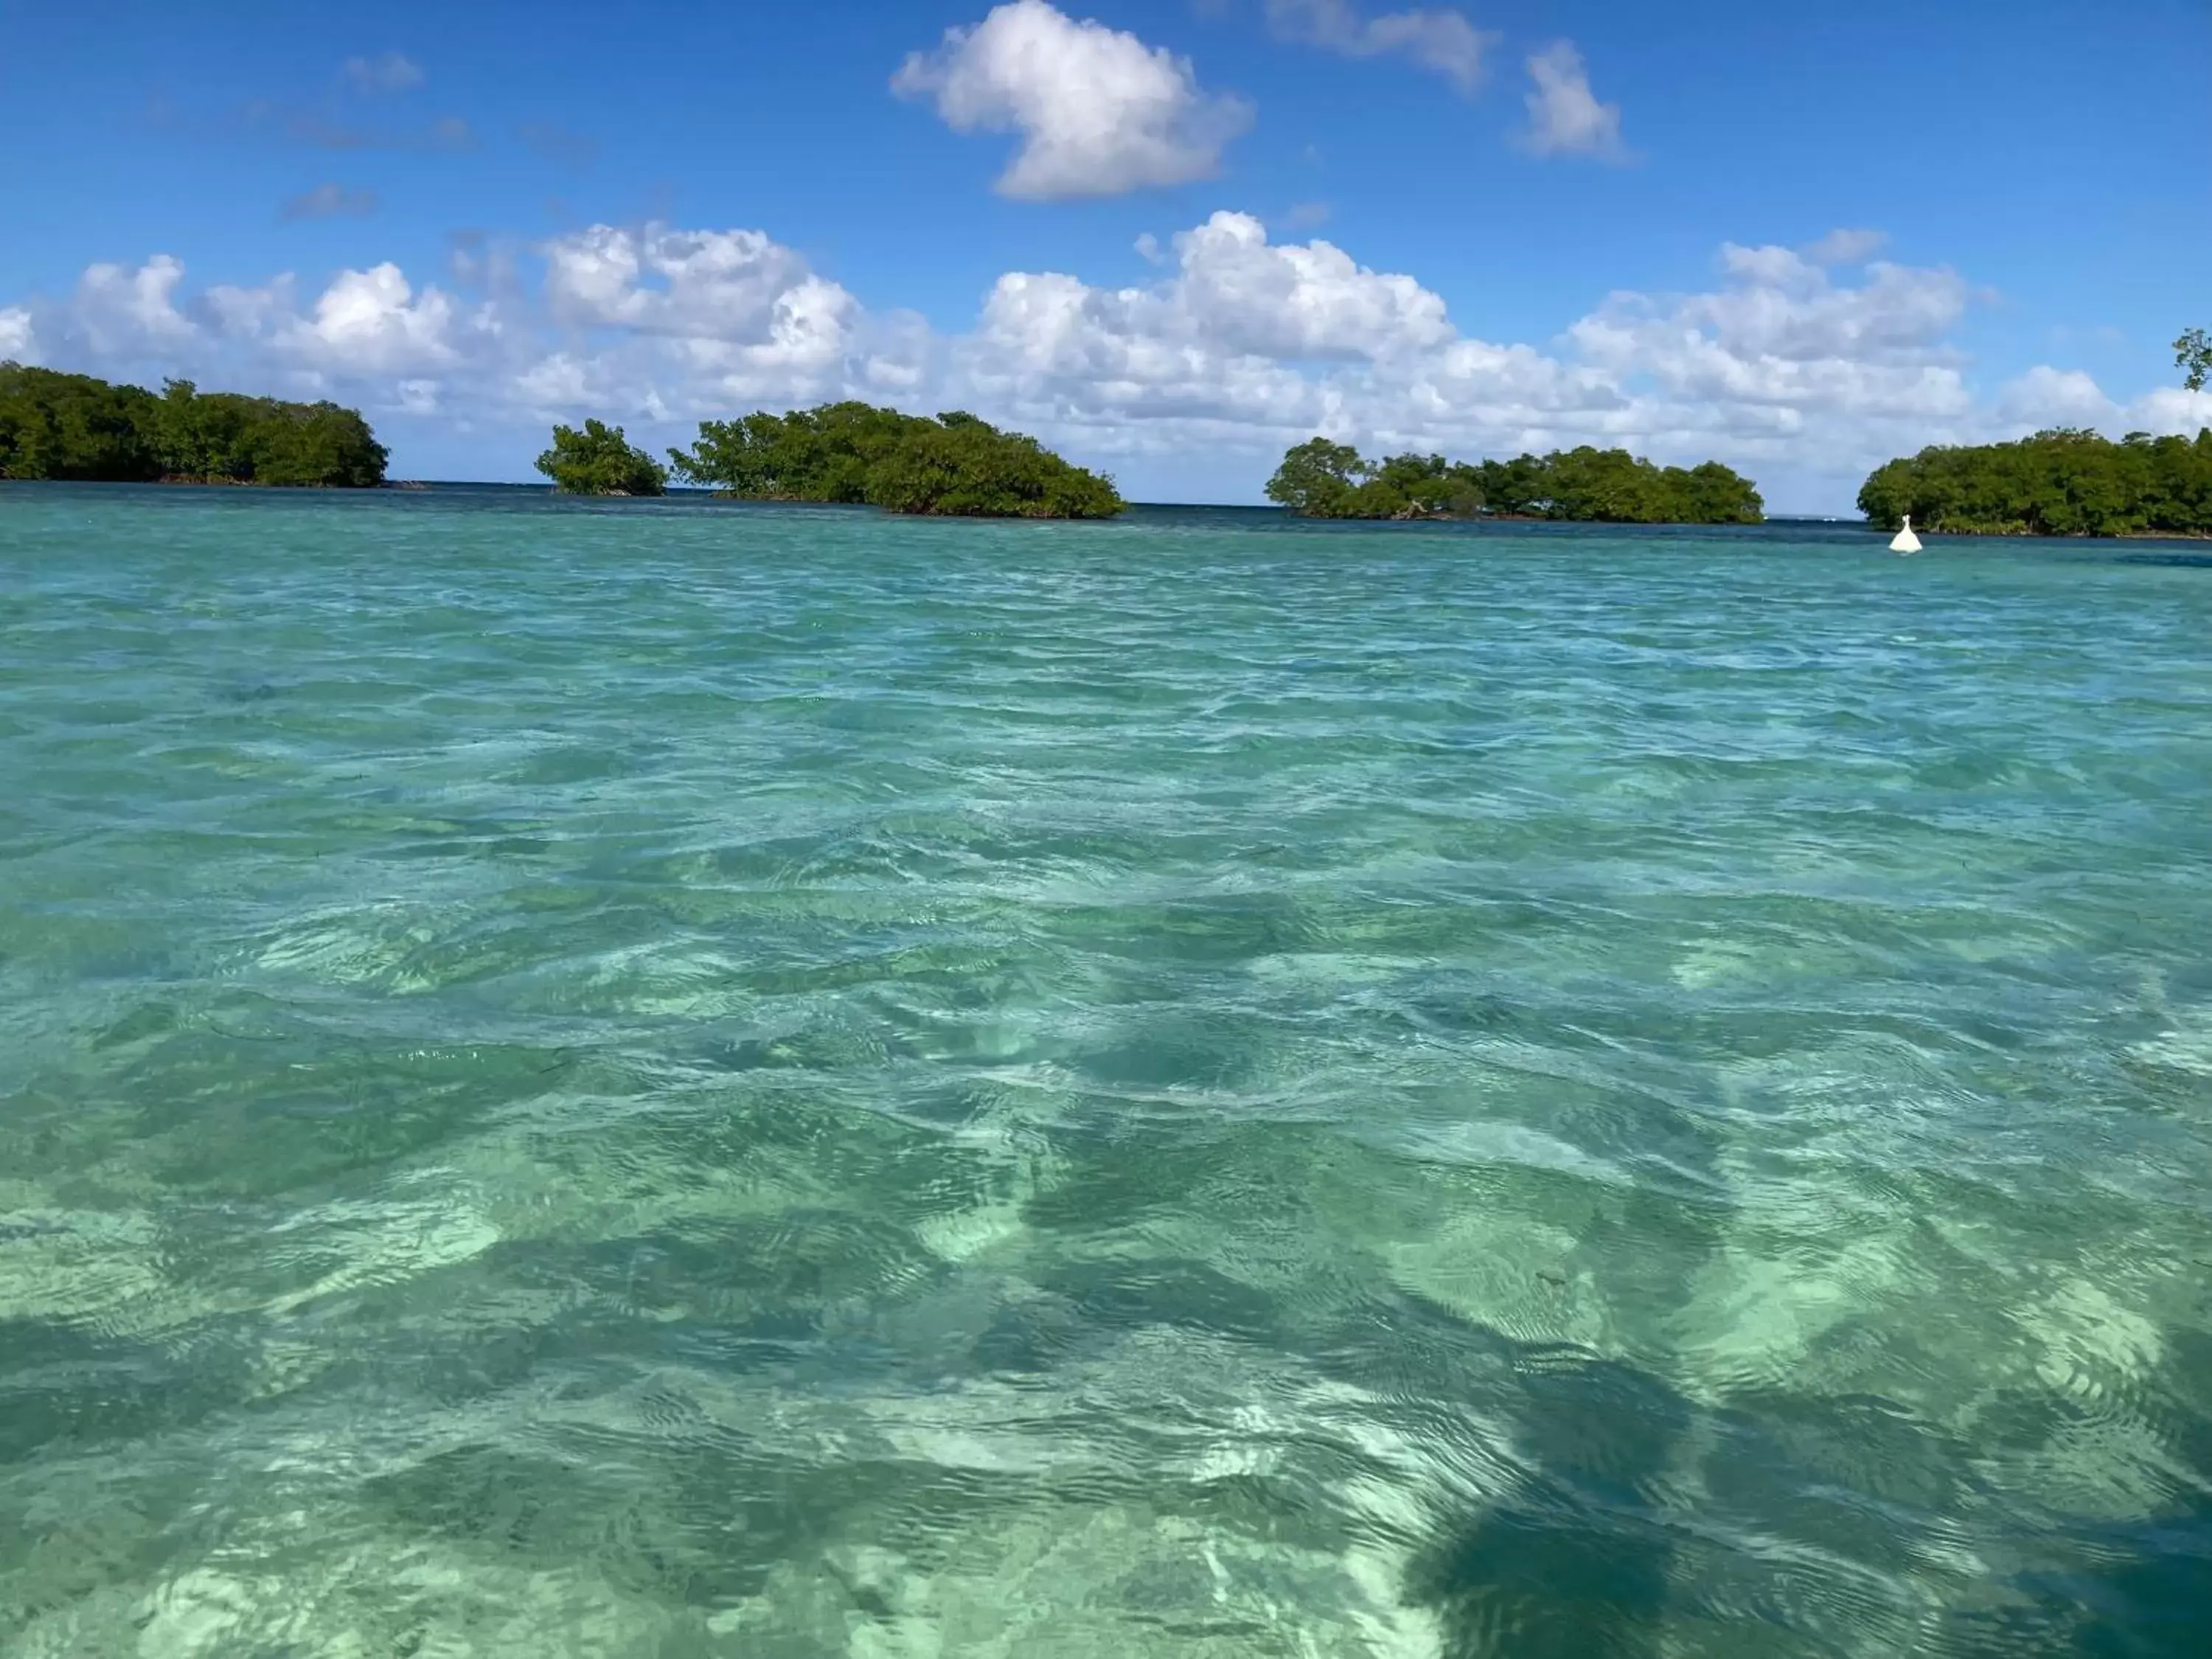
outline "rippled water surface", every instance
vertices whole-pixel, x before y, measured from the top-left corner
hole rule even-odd
[[[1247,513],[1149,513],[1115,526],[913,525],[854,514],[454,492],[349,497],[17,486],[0,490],[0,1651],[234,1659],[593,1656],[1029,1659],[2200,1654],[2212,1589],[2212,563],[2162,548],[1948,544],[1899,561],[1864,533],[1300,527]]]

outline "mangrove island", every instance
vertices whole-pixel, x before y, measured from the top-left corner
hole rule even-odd
[[[1297,516],[1334,519],[1386,520],[1501,518],[1644,524],[1752,524],[1764,521],[1763,500],[1751,482],[1714,460],[1689,469],[1660,466],[1623,450],[1589,447],[1477,463],[1448,461],[1441,455],[1402,454],[1372,463],[1352,447],[1317,436],[1291,449],[1265,489],[1268,497]]]
[[[1891,460],[1868,477],[1856,501],[1873,526],[1893,530],[1910,514],[1917,530],[1942,533],[2063,536],[2212,535],[2212,430],[2201,430],[2194,440],[2136,432],[2116,442],[2089,428],[2054,428],[2008,443],[1924,448],[1915,456]]]
[[[0,362],[0,477],[12,479],[371,488],[383,483],[388,454],[359,411],[327,402],[301,404],[225,392],[201,393],[190,380],[167,380],[160,396],[139,386]]]
[[[597,419],[587,419],[581,429],[556,424],[552,431],[552,446],[536,459],[535,469],[552,480],[556,492],[579,495],[653,496],[665,495],[668,472],[646,452],[628,443],[623,428],[610,428]]]
[[[740,498],[791,502],[865,504],[902,514],[1099,520],[1120,514],[1127,505],[1109,478],[1074,465],[1026,435],[1002,430],[970,414],[952,411],[931,419],[848,400],[779,416],[762,410],[730,422],[702,422],[691,449],[669,451],[672,471],[684,482]]]

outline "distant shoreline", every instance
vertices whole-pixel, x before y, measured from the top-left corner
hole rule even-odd
[[[2048,532],[2023,529],[1927,529],[1923,535],[1928,538],[2047,542],[2065,541],[2212,541],[2212,531],[2137,530],[2123,532],[2105,532],[2084,531]],[[1863,526],[1875,534],[1883,533],[1883,527],[1869,521],[1863,521]]]
[[[1749,526],[1554,520],[1530,514],[1440,515],[1404,520],[1322,519],[1303,517],[1268,502],[1132,501],[1132,509],[1255,513],[1305,524],[1337,526],[1436,524],[1561,525],[1625,531],[1668,529],[1703,531],[1818,529],[1886,535],[1888,529],[1869,520],[1815,514],[1771,514],[1762,526]],[[410,479],[362,486],[319,483],[270,483],[258,480],[171,475],[150,481],[16,478],[0,475],[0,484],[81,487],[176,487],[256,491],[268,494],[307,493],[363,496],[381,492],[430,493],[443,490],[510,490],[550,497],[559,493],[547,484],[525,480]],[[1923,529],[1924,539],[1979,539],[2028,542],[2212,542],[2212,532],[2144,530],[2116,534],[2084,532]],[[856,504],[766,500],[707,489],[676,486],[661,499],[711,501],[737,504],[848,512],[871,510]]]
[[[292,490],[305,489],[372,490],[390,486],[382,483],[368,484],[338,484],[322,482],[274,483],[255,478],[171,474],[150,481],[157,485],[175,487]],[[55,480],[50,482],[110,482],[93,481]]]

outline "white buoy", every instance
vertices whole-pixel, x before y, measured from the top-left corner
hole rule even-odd
[[[1911,554],[1922,551],[1922,543],[1912,530],[1911,519],[1909,514],[1904,517],[1902,527],[1889,544],[1891,551],[1901,554]]]

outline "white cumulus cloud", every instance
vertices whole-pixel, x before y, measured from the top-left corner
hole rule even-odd
[[[36,337],[32,314],[26,307],[0,307],[0,361],[35,362],[37,350]]]
[[[2155,388],[2124,406],[2117,425],[2126,430],[2144,430],[2157,434],[2191,434],[2212,426],[2212,391],[2189,391],[2179,386],[2163,386]]]
[[[453,366],[463,357],[465,327],[453,298],[433,286],[416,292],[397,264],[386,261],[367,270],[342,270],[331,280],[307,314],[288,319],[275,335],[279,349],[310,369],[346,376],[415,374]]]
[[[1370,268],[1327,239],[1278,240],[1252,215],[1224,211],[1149,246],[1159,270],[1139,285],[1095,284],[1070,271],[1008,270],[990,284],[971,323],[945,331],[911,314],[872,308],[762,230],[593,226],[524,251],[480,299],[412,280],[394,263],[338,271],[318,286],[281,275],[258,285],[188,289],[182,263],[160,253],[135,266],[95,264],[58,303],[30,299],[0,306],[0,355],[155,383],[165,373],[239,390],[340,397],[383,416],[515,434],[520,455],[548,422],[596,415],[677,438],[696,419],[849,397],[924,410],[964,407],[1116,468],[1129,483],[1171,472],[1216,497],[1250,497],[1285,447],[1318,432],[1383,453],[1410,448],[1468,456],[1591,443],[1623,446],[1666,462],[1717,458],[1753,475],[1778,507],[1843,507],[1872,465],[1933,442],[1989,441],[2057,424],[2191,434],[2212,421],[2212,395],[2162,386],[2126,401],[2075,368],[2037,365],[1980,392],[1957,337],[1976,295],[1956,271],[1868,258],[1881,245],[1874,232],[1838,232],[1807,246],[1723,244],[1712,282],[1688,293],[1614,292],[1544,343],[1486,340],[1459,330],[1441,294],[1411,274]]]
[[[186,340],[193,331],[191,322],[178,310],[173,298],[185,276],[184,264],[171,255],[156,254],[134,270],[110,262],[90,264],[79,279],[73,308],[74,319],[100,351],[120,352],[133,349],[157,349]]]
[[[278,327],[292,318],[296,283],[289,272],[257,289],[219,284],[203,292],[197,308],[216,336],[226,340],[248,341],[273,337]]]
[[[1501,37],[1477,28],[1455,9],[1417,9],[1371,15],[1363,14],[1351,0],[1268,0],[1267,15],[1279,37],[1309,43],[1351,58],[1403,57],[1446,78],[1463,93],[1472,92],[1482,78],[1486,54]]]
[[[1791,433],[1812,421],[1880,417],[1946,424],[1961,419],[1972,405],[1959,355],[1946,341],[1968,303],[1966,284],[1953,271],[1879,264],[1859,285],[1837,285],[1826,271],[1786,247],[1723,246],[1719,258],[1725,281],[1714,291],[1670,298],[1617,293],[1568,331],[1581,359],[1624,378],[1638,377],[1672,399],[1733,416],[1745,432]]]
[[[2002,387],[1994,403],[1997,414],[2013,423],[2038,428],[2054,426],[2105,426],[2116,421],[2122,413],[2091,376],[2081,371],[2064,371],[2041,364]]]
[[[636,230],[600,224],[550,241],[541,250],[546,261],[545,294],[557,317],[587,326],[620,327],[684,337],[747,341],[762,339],[779,319],[803,312],[816,330],[858,309],[844,290],[811,274],[804,258],[757,229],[683,230],[656,225]]]
[[[515,396],[530,410],[573,413],[586,406],[658,419],[678,406],[699,415],[849,395],[892,396],[921,385],[927,332],[896,313],[871,314],[844,287],[811,270],[803,256],[758,230],[594,226],[541,245],[544,307],[550,322],[585,333],[541,356],[512,381]]]
[[[1392,356],[1437,346],[1453,337],[1443,301],[1408,276],[1379,273],[1358,265],[1341,249],[1319,238],[1306,243],[1271,244],[1265,224],[1250,215],[1223,211],[1173,238],[1176,274],[1161,286],[1147,289],[1089,290],[1092,319],[1127,334],[1146,334],[1194,348],[1285,360],[1366,359]]]
[[[1009,273],[998,280],[975,331],[954,343],[953,364],[977,407],[1000,410],[1112,453],[1165,454],[1211,447],[1265,452],[1317,431],[1360,441],[1444,443],[1468,449],[1507,434],[1598,428],[1623,400],[1606,376],[1584,373],[1527,346],[1496,346],[1459,335],[1441,296],[1407,275],[1371,270],[1329,242],[1272,243],[1259,220],[1226,211],[1174,238],[1175,271],[1152,287],[1105,289],[1060,273]]]
[[[1009,0],[974,26],[948,30],[936,52],[911,53],[891,82],[901,96],[931,98],[939,116],[956,130],[1017,133],[1019,147],[995,187],[1006,196],[1030,201],[1104,197],[1208,178],[1218,171],[1222,149],[1251,119],[1243,101],[1201,89],[1189,61],[1094,21],[1074,21],[1042,0]]]
[[[1533,87],[1526,97],[1528,121],[1521,140],[1528,151],[1540,155],[1581,155],[1613,162],[1628,159],[1620,135],[1621,113],[1619,105],[1601,102],[1593,92],[1583,57],[1572,43],[1562,40],[1528,58],[1527,66]]]

